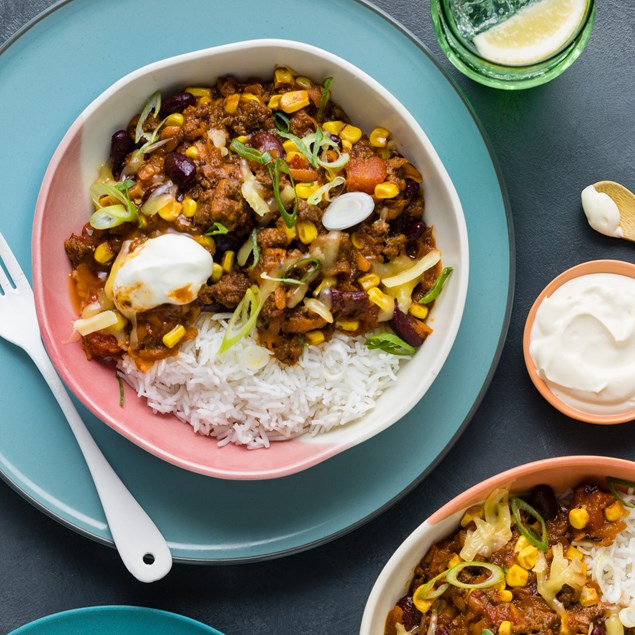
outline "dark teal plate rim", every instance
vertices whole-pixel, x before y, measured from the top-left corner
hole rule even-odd
[[[126,635],[157,635],[168,632],[178,635],[194,635],[198,634],[223,635],[221,632],[196,620],[174,613],[162,610],[136,606],[113,605],[77,608],[45,616],[11,631],[8,635],[70,635],[69,628],[74,633],[84,633],[92,635],[112,635],[125,629]]]
[[[345,521],[339,529],[328,531],[310,540],[300,540],[285,547],[274,549],[260,548],[253,545],[245,547],[239,556],[226,556],[220,553],[212,557],[203,557],[197,553],[197,549],[187,549],[193,545],[180,545],[174,551],[176,561],[192,563],[225,564],[263,560],[292,554],[318,546],[352,531],[384,512],[419,484],[432,469],[436,466],[452,447],[472,418],[489,386],[503,349],[510,320],[515,280],[515,251],[512,216],[508,196],[499,165],[487,136],[473,110],[451,77],[443,70],[423,43],[413,34],[381,9],[363,0],[348,0],[348,3],[370,11],[414,44],[441,75],[443,80],[449,84],[459,98],[471,118],[484,145],[497,181],[498,191],[505,214],[508,266],[506,273],[508,285],[499,292],[504,296],[505,307],[500,316],[500,329],[495,345],[490,346],[491,359],[478,391],[462,420],[454,429],[453,433],[431,461],[420,469],[417,475],[395,492],[391,492],[381,503],[352,520]],[[8,473],[0,467],[0,476],[18,493],[37,508],[62,524],[87,537],[104,544],[114,546],[106,530],[94,531],[78,524],[59,514],[14,481]],[[32,19],[0,47],[0,55],[4,53],[33,27],[53,14],[59,9],[78,0],[61,0]]]

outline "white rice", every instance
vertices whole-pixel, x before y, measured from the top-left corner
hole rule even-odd
[[[192,425],[197,433],[218,438],[218,445],[234,444],[257,448],[268,447],[272,441],[289,439],[305,433],[315,435],[358,419],[374,407],[376,400],[395,379],[402,358],[366,346],[363,337],[354,338],[336,332],[330,341],[317,346],[306,346],[298,363],[292,366],[283,365],[251,338],[244,338],[221,356],[216,355],[227,325],[228,314],[201,317],[197,323],[198,336],[181,347],[177,356],[169,357],[158,362],[147,372],[141,372],[130,358],[124,357],[118,366],[127,382],[147,401],[150,408],[156,413],[174,413],[179,419]]]
[[[599,547],[589,542],[581,542],[574,544],[584,555],[585,563],[591,576],[598,584],[602,593],[603,600],[622,609],[635,606],[635,509],[626,507],[629,516],[622,517],[627,526],[619,533],[611,545],[604,547]],[[635,504],[635,495],[629,493],[623,495],[624,500],[631,504]],[[621,613],[620,617],[623,621],[627,616]]]

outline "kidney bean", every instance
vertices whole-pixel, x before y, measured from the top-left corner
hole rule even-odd
[[[356,291],[342,290],[335,287],[330,289],[331,305],[332,313],[350,317],[361,315],[368,311],[371,305],[366,291]]]
[[[202,312],[215,313],[224,312],[228,309],[219,303],[215,302],[208,304],[201,304],[200,307]]]
[[[593,625],[593,627],[590,635],[606,635],[606,631],[603,625]]]
[[[393,316],[390,322],[391,327],[400,338],[413,347],[420,347],[423,343],[424,339],[421,335],[415,328],[413,322],[413,318],[403,312],[395,305]]]
[[[419,625],[421,617],[421,613],[415,606],[411,597],[409,596],[404,596],[397,604],[403,611],[402,623],[406,630],[408,631]]]
[[[196,176],[196,164],[184,154],[176,152],[172,152],[165,157],[164,166],[165,174],[178,186],[185,188],[193,184]]]
[[[168,97],[162,101],[160,115],[163,117],[177,112],[181,112],[188,106],[196,104],[196,97],[190,93],[184,92],[180,93],[177,93]]]
[[[262,131],[253,135],[250,139],[251,145],[262,152],[276,153],[276,157],[284,158],[284,151],[281,141],[273,133]]]
[[[410,179],[406,179],[406,185],[404,191],[404,197],[409,199],[413,198],[418,193],[419,189],[419,185],[414,181]]]
[[[426,222],[422,221],[415,221],[406,227],[403,233],[406,237],[408,241],[415,240],[421,237],[427,228]]]
[[[337,135],[331,133],[327,133],[328,137],[337,144],[338,147],[341,152],[343,150],[343,146],[341,138]]]
[[[237,240],[233,237],[228,234],[218,234],[213,237],[215,243],[216,251],[216,258],[226,251],[231,250],[235,252],[240,245]]]
[[[535,486],[531,491],[528,498],[528,503],[546,520],[555,518],[558,512],[559,506],[553,489],[549,486],[544,484]]]
[[[119,130],[113,134],[111,138],[110,159],[111,168],[114,176],[118,178],[122,171],[124,166],[126,157],[133,148],[132,140],[130,138],[126,130]]]

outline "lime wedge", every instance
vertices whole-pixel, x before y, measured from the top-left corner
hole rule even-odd
[[[536,63],[549,58],[561,50],[576,33],[585,15],[587,0],[539,0],[519,10],[516,14],[474,37],[473,41],[480,55],[487,60],[503,65],[512,66],[524,66]]]

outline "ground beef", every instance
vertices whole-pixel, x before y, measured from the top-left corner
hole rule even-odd
[[[251,285],[248,277],[241,273],[233,271],[223,275],[216,283],[209,285],[203,285],[199,292],[198,298],[202,304],[211,304],[216,302],[229,309],[234,309],[240,302]]]

